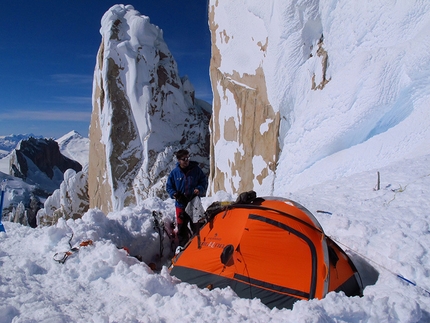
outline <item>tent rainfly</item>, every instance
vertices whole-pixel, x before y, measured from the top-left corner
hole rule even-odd
[[[287,199],[270,197],[257,198],[255,192],[251,191],[241,194],[235,203],[215,202],[205,212],[206,223],[177,256],[173,260],[170,273],[185,282],[197,285],[201,288],[223,288],[230,286],[240,298],[258,298],[270,308],[291,308],[297,300],[321,299],[330,291],[342,291],[348,296],[362,296],[363,284],[356,268],[348,256],[335,242],[325,235],[321,226],[311,212],[296,202]]]

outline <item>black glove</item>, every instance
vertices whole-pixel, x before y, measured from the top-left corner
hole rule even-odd
[[[173,197],[180,203],[184,205],[186,205],[188,202],[188,200],[184,194],[180,192],[177,192],[173,194]]]

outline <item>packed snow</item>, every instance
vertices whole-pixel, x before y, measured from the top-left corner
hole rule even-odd
[[[258,300],[239,299],[230,288],[209,291],[180,281],[169,275],[168,264],[170,249],[169,238],[165,235],[163,257],[159,259],[159,235],[153,227],[152,210],[162,212],[167,228],[174,217],[174,200],[147,199],[140,206],[105,215],[96,209],[91,209],[79,220],[60,220],[56,226],[32,228],[4,221],[6,232],[0,233],[0,262],[2,269],[0,280],[0,322],[244,322],[423,322],[430,321],[430,238],[430,199],[430,155],[422,157],[403,161],[384,168],[371,170],[283,195],[304,205],[317,217],[326,232],[349,254],[361,273],[365,288],[363,297],[347,297],[342,293],[330,293],[323,300],[298,301],[292,309],[269,309]],[[90,239],[94,244],[81,247],[62,264],[54,260],[54,254],[70,250],[69,239],[72,247]],[[205,208],[214,201],[234,200],[234,196],[221,192],[217,196],[202,198]],[[380,189],[377,190],[377,171],[380,173]],[[396,275],[400,275],[416,284],[409,283]],[[151,263],[157,265],[154,271],[148,267]]]

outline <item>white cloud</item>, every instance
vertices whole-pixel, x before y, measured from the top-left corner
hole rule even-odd
[[[69,74],[65,73],[67,74],[52,74],[51,77],[54,81],[58,83],[69,84],[91,84],[93,80],[92,75],[78,74]]]
[[[63,111],[57,110],[15,110],[10,112],[4,113],[0,113],[0,119],[5,120],[22,120],[23,118],[28,119],[43,121],[86,121],[90,120],[91,112],[82,111],[62,110]]]

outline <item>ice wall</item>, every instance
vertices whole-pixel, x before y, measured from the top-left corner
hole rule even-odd
[[[354,2],[306,0],[302,1],[210,0],[209,6],[212,47],[211,75],[214,98],[212,131],[211,180],[211,191],[223,190],[234,193],[253,188],[261,195],[268,194],[284,195],[291,191],[358,172],[379,168],[399,160],[429,153],[430,141],[428,103],[430,96],[430,33],[430,3],[419,1],[401,2],[375,1]]]

